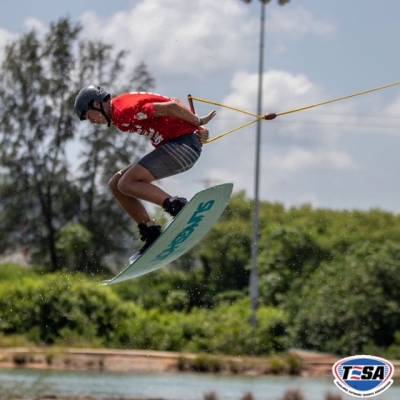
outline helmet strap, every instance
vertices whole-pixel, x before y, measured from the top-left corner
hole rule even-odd
[[[110,118],[105,112],[104,107],[102,102],[100,102],[100,108],[95,107],[91,106],[90,109],[93,110],[99,111],[105,118],[107,122],[107,126],[110,127],[111,123],[111,119]]]
[[[103,102],[101,102],[100,105],[101,110],[100,110],[103,115],[105,118],[107,122],[107,125],[109,128],[111,124],[111,120],[109,116],[105,113],[103,105]]]

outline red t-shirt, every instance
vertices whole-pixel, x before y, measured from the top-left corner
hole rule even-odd
[[[124,132],[130,132],[148,136],[153,146],[157,147],[165,143],[170,139],[195,131],[195,126],[178,118],[170,116],[166,116],[154,117],[154,103],[171,101],[170,98],[157,94],[145,92],[134,92],[122,94],[112,99],[111,104],[111,121],[118,129]]]

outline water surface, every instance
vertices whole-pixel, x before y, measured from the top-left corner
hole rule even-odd
[[[160,398],[170,400],[203,400],[205,394],[215,392],[220,400],[240,400],[246,393],[251,392],[255,400],[281,400],[285,392],[290,389],[300,389],[304,396],[304,400],[324,400],[327,393],[340,394],[343,400],[356,399],[340,391],[333,383],[333,378],[322,378],[279,377],[269,376],[259,377],[225,376],[209,374],[180,373],[166,374],[140,374],[124,373],[67,371],[16,369],[12,370],[0,369],[0,392],[2,396],[9,395],[31,397],[43,395],[72,396],[90,396],[100,399],[107,397],[144,398]],[[400,400],[400,385],[395,384],[384,393],[373,398],[379,400]]]

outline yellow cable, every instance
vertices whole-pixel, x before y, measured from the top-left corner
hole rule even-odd
[[[190,95],[189,94],[188,98],[191,99],[201,102],[218,106],[236,111],[249,115],[259,118],[261,117],[256,114],[249,112],[236,108],[226,105],[212,101],[198,98]]]
[[[233,132],[237,130],[241,129],[254,123],[260,119],[256,119],[254,120],[249,122],[231,130],[216,136],[206,141],[204,144],[208,144],[216,140]]]
[[[353,94],[322,102],[290,110],[278,113],[271,113],[267,115],[260,116],[256,114],[243,110],[219,103],[212,101],[199,98],[188,95],[189,100],[193,100],[218,106],[229,109],[252,116],[257,118],[256,119],[231,130],[221,134],[215,137],[208,140],[206,144],[210,143],[220,138],[238,130],[248,126],[261,119],[266,120],[273,120],[276,116],[280,116],[304,110],[323,105],[354,97],[391,87],[395,86],[400,84],[400,81],[394,83],[382,86]]]
[[[400,84],[400,82],[396,82],[391,84],[364,91],[349,95],[341,97],[331,100],[322,102],[307,106],[287,111],[278,113],[275,114],[278,116],[285,115],[291,113],[323,105],[335,102],[353,97],[359,96],[365,94],[376,91],[391,87]]]

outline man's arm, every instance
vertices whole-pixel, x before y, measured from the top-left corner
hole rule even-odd
[[[201,118],[194,114],[178,99],[174,99],[168,102],[158,103],[154,103],[154,117],[167,116],[172,116],[178,118],[191,124],[195,126],[199,126],[207,124],[216,114],[216,111],[214,110],[205,116]]]

